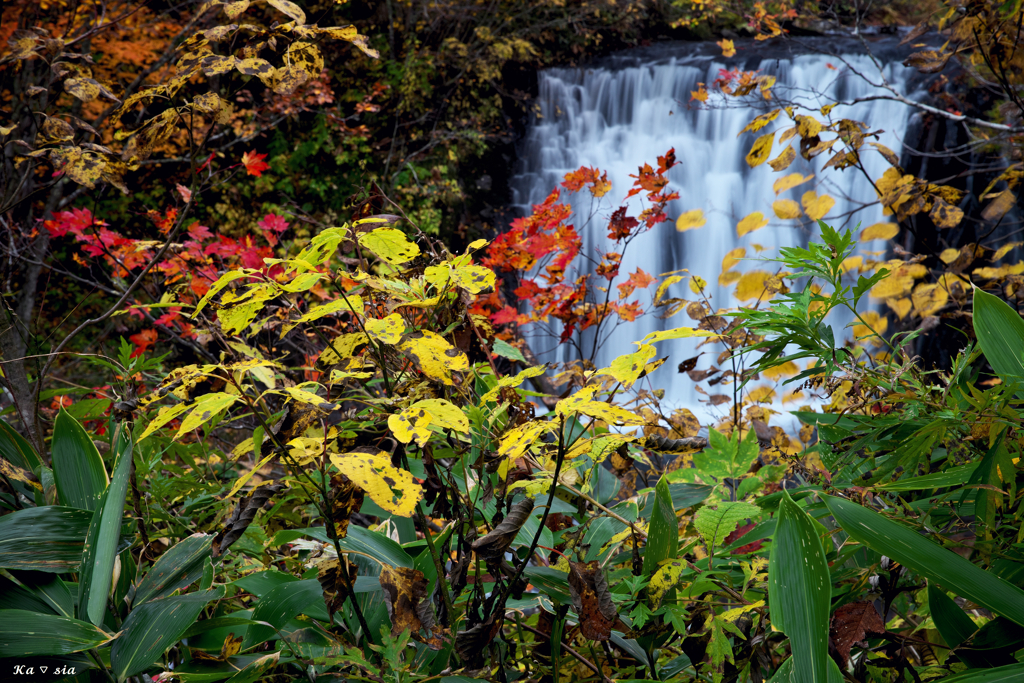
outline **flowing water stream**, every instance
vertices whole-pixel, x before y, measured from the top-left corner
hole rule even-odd
[[[846,48],[836,41],[817,39],[817,47],[840,51],[842,58],[810,52],[798,54],[749,42],[740,48],[745,60],[715,58],[713,45],[675,43],[627,52],[587,68],[555,68],[539,73],[538,110],[520,145],[518,167],[512,181],[514,207],[522,214],[545,199],[565,173],[585,165],[607,171],[613,189],[605,198],[617,203],[630,187],[639,166],[674,148],[680,164],[669,172],[671,187],[680,193],[668,221],[636,239],[623,257],[620,279],[638,267],[654,275],[685,269],[706,279],[716,308],[738,306],[729,287],[719,287],[717,280],[724,254],[739,246],[747,247],[747,258],[756,258],[754,244],[766,247],[761,256],[777,255],[778,247],[805,244],[818,233],[811,221],[778,220],[770,209],[775,198],[799,200],[809,188],[831,195],[837,202],[824,220],[835,226],[866,226],[887,220],[877,205],[849,215],[862,202],[874,200],[873,188],[858,170],[820,170],[830,155],[826,153],[807,163],[801,157],[782,173],[774,173],[768,164],[751,169],[743,159],[757,134],[740,132],[758,111],[719,99],[709,111],[688,107],[699,82],[711,85],[723,68],[757,69],[777,78],[777,96],[814,108],[876,94],[879,89],[854,74],[854,70],[906,93],[913,73],[891,56],[895,41],[880,44],[877,63],[854,42]],[[833,118],[852,118],[884,131],[877,140],[900,155],[911,112],[908,106],[878,99],[833,109]],[[670,354],[669,362],[651,378],[655,387],[666,389],[666,403],[705,413],[688,377],[675,373],[676,363],[695,355],[696,341],[681,340],[659,343],[659,356]],[[615,330],[596,360],[599,368],[618,355],[635,350],[631,342],[654,330],[695,324],[682,312],[665,321],[651,314]],[[607,252],[607,216],[618,204],[614,203],[582,229],[576,220],[586,250],[592,254]],[[529,343],[542,361],[565,361],[573,351],[568,345],[556,346],[551,338],[534,333]],[[703,227],[680,234],[673,222],[682,211],[703,208],[708,222]],[[736,222],[753,211],[760,211],[772,221],[757,231],[737,238]],[[771,185],[782,176],[797,171],[815,176],[813,180],[776,196]],[[592,208],[589,192],[562,195],[574,201],[577,216],[586,217]],[[888,166],[879,153],[863,153],[868,172],[877,178]],[[671,286],[669,296],[694,299],[685,281]],[[757,268],[774,270],[774,265],[745,260],[736,267],[740,272]],[[699,369],[713,364],[720,347],[702,357]],[[784,115],[769,125],[781,130],[789,124]],[[865,250],[886,248],[881,242],[864,244]],[[641,208],[636,202],[629,211],[634,216]],[[772,158],[785,148],[775,145]],[[847,322],[833,321],[838,330]]]

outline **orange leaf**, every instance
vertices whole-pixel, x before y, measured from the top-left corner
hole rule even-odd
[[[243,154],[241,162],[245,167],[248,175],[260,177],[263,171],[269,169],[269,165],[263,161],[267,155],[255,153],[250,151]]]

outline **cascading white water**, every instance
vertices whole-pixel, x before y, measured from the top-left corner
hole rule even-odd
[[[760,132],[739,134],[757,112],[720,98],[709,111],[690,108],[691,93],[702,83],[711,84],[725,65],[722,60],[693,54],[701,49],[680,46],[644,62],[637,58],[596,68],[550,69],[539,73],[539,110],[521,144],[517,172],[511,182],[515,207],[521,214],[529,213],[531,204],[541,203],[567,172],[588,165],[607,172],[613,188],[606,198],[616,203],[624,197],[639,166],[674,148],[680,164],[667,174],[682,200],[673,203],[671,220],[633,241],[622,262],[620,278],[639,267],[654,275],[685,269],[706,279],[716,308],[737,306],[730,287],[719,287],[717,279],[725,253],[741,245],[747,248],[747,258],[757,258],[752,244],[768,248],[760,256],[775,256],[779,247],[806,244],[819,230],[810,220],[778,220],[772,211],[772,201],[788,197],[797,201],[810,188],[830,195],[837,201],[824,220],[836,227],[866,226],[888,220],[878,205],[850,214],[876,197],[870,184],[857,169],[820,171],[830,155],[826,152],[809,163],[799,157],[784,173],[774,173],[767,163],[751,170],[744,159],[755,136],[791,125],[784,115]],[[777,96],[813,109],[874,94],[877,89],[849,69],[881,79],[872,57],[856,53],[842,56],[844,61],[818,53],[749,61],[742,67],[777,77]],[[834,108],[832,118],[848,118],[863,122],[872,130],[884,129],[878,140],[899,155],[911,110],[902,104],[879,100]],[[652,379],[654,386],[665,389],[667,405],[698,408],[692,381],[675,373],[675,364],[695,355],[696,341],[681,340],[659,343],[659,355],[670,354],[670,360]],[[636,349],[631,343],[651,331],[695,324],[682,312],[665,321],[650,314],[616,329],[595,360],[600,368],[619,355]],[[612,203],[583,229],[577,219],[585,250],[594,255],[608,250],[607,217],[619,204]],[[568,345],[556,346],[549,337],[533,334],[530,343],[542,362],[565,361],[572,350]],[[703,208],[708,222],[698,229],[678,234],[673,221],[682,211]],[[739,238],[736,232],[737,221],[755,210],[772,219],[767,227]],[[771,184],[781,176],[799,171],[815,179],[776,197]],[[912,72],[896,63],[885,64],[880,75],[903,93]],[[889,165],[880,155],[865,148],[862,155],[871,177],[879,177]],[[589,192],[574,195],[563,192],[563,200],[574,202],[575,216],[587,217],[592,203]],[[685,281],[671,286],[669,296],[694,299]],[[774,269],[774,265],[744,260],[736,270]],[[700,368],[713,364],[717,351],[703,357]],[[641,207],[635,197],[630,212],[634,216]],[[864,246],[884,250],[884,242]],[[834,321],[837,334],[846,321]],[[773,157],[785,148],[775,145]]]

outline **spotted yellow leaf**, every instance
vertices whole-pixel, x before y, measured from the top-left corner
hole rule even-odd
[[[628,389],[637,380],[647,364],[656,352],[656,348],[650,344],[642,344],[637,352],[622,355],[616,358],[605,371]]]
[[[760,211],[755,211],[743,218],[737,225],[737,234],[741,237],[749,233],[760,229],[767,225],[769,221]]]
[[[411,517],[422,495],[422,489],[415,481],[411,473],[395,468],[391,463],[391,457],[382,451],[375,454],[355,452],[331,455],[330,460],[335,466],[370,497],[372,501],[389,513],[402,517]]]
[[[746,125],[739,135],[745,132],[756,132],[760,130],[776,119],[779,115],[781,111],[780,109],[775,109],[759,115]]]
[[[401,337],[405,330],[405,322],[398,313],[393,313],[382,319],[377,319],[369,318],[364,321],[364,328],[369,336],[382,343],[391,345],[396,344],[400,341]]]
[[[863,242],[879,239],[891,239],[897,235],[899,231],[899,224],[891,223],[876,223],[862,230],[859,240]]]
[[[648,334],[641,340],[640,344],[653,344],[661,341],[684,338],[697,337],[708,337],[715,336],[713,332],[685,327],[678,327],[672,329],[652,332]]]
[[[772,149],[775,133],[771,132],[758,137],[745,157],[746,161],[750,167],[756,167],[767,161]]]
[[[337,299],[321,305],[311,307],[307,312],[296,320],[282,325],[281,337],[300,324],[312,322],[333,314],[346,312],[362,314],[364,309],[364,304],[361,297],[350,294],[343,298]]]
[[[792,163],[795,159],[796,155],[795,150],[792,145],[790,145],[774,159],[773,159],[768,162],[774,172],[780,172],[786,170]],[[780,145],[782,142],[780,139]]]
[[[442,337],[434,332],[422,331],[406,335],[396,347],[415,363],[419,370],[429,377],[450,385],[454,383],[452,377],[452,371],[463,371],[469,369],[469,361],[464,353],[450,344]]]
[[[321,353],[318,359],[319,362],[325,365],[333,365],[339,363],[343,360],[351,357],[356,354],[356,350],[368,343],[369,339],[367,335],[361,332],[356,333],[348,333],[337,336],[329,342],[327,347]]]
[[[501,378],[495,387],[484,394],[481,398],[481,402],[485,402],[495,400],[503,387],[519,387],[526,379],[538,376],[544,373],[546,369],[546,365],[539,365],[527,368],[518,373],[514,376]]]
[[[187,410],[190,405],[183,402],[160,408],[157,414],[149,424],[139,438],[139,442]]]
[[[422,448],[427,442],[431,434],[429,427],[432,417],[422,408],[409,407],[399,413],[389,416],[388,425],[392,432],[399,441],[408,444],[414,440]]]
[[[443,429],[451,429],[463,433],[469,433],[469,420],[461,409],[452,403],[444,399],[424,399],[413,404],[409,408],[426,411],[430,418],[430,424]]]
[[[695,294],[701,294],[701,293],[707,285],[707,283],[704,279],[699,276],[694,275],[690,277],[689,286],[690,290]]]
[[[701,227],[707,223],[702,209],[696,209],[682,213],[676,221],[676,227],[677,231],[681,232]]]
[[[915,313],[923,317],[932,315],[944,306],[948,300],[948,294],[945,289],[936,284],[926,284],[922,283],[915,288],[911,297]]]
[[[420,254],[420,250],[418,246],[407,239],[405,234],[400,230],[388,227],[382,227],[360,235],[358,240],[361,245],[392,265],[402,264],[412,260]]]
[[[680,576],[686,565],[682,559],[670,559],[664,561],[651,577],[647,590],[647,594],[652,607],[659,607],[665,596],[678,582]]]
[[[800,217],[801,213],[799,205],[794,201],[790,199],[781,199],[773,202],[773,210],[776,216],[781,219],[795,219]]]
[[[189,414],[183,421],[175,437],[177,439],[207,423],[237,401],[239,397],[235,395],[219,392],[202,395],[196,402],[195,406]]]

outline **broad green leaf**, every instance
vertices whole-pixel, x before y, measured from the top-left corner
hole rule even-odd
[[[80,424],[62,408],[56,418],[51,449],[52,453],[52,465],[60,502],[65,506],[88,510],[95,510],[101,496],[109,481],[100,454],[88,434]]]
[[[383,565],[412,568],[414,564],[412,557],[396,542],[385,535],[357,525],[351,524],[346,537],[338,540],[343,550],[366,556]],[[275,538],[274,544],[285,543],[304,535],[316,539],[323,543],[331,543],[323,526],[305,529],[282,531]]]
[[[111,640],[112,636],[93,624],[65,617],[31,612],[22,610],[0,610],[0,641],[4,658],[67,654],[95,648]]]
[[[727,536],[733,532],[741,521],[758,516],[760,509],[757,505],[744,502],[721,502],[715,510],[706,506],[701,508],[694,517],[694,525],[703,538],[709,550],[720,546],[725,540]]]
[[[949,468],[944,471],[923,475],[881,485],[874,487],[887,491],[894,491],[898,492],[934,489],[958,486],[967,483],[978,466],[976,462]]]
[[[975,669],[950,677],[941,679],[942,683],[1017,683],[1024,679],[1024,664],[1015,664],[989,669]]]
[[[21,509],[0,518],[0,568],[30,570],[60,573],[78,570],[93,513],[89,511],[56,506]]]
[[[119,430],[113,476],[93,515],[83,553],[79,581],[78,615],[98,625],[102,624],[107,610],[107,597],[110,592],[113,570],[120,534],[132,458],[132,443],[126,425],[122,424]]]
[[[196,620],[208,602],[223,597],[225,590],[222,586],[212,590],[180,596],[171,596],[152,600],[133,609],[121,627],[121,634],[111,649],[111,666],[119,681],[146,670],[160,659],[165,651],[177,642]]]
[[[493,342],[491,350],[493,354],[515,361],[525,364],[528,362],[519,349],[504,341],[504,340],[497,339]]]
[[[258,680],[262,680],[266,677],[267,673],[277,666],[281,655],[280,651],[271,654],[265,655],[247,665],[237,673],[227,680],[227,683],[253,683]]]
[[[826,504],[836,521],[850,537],[891,558],[930,581],[936,582],[944,588],[1024,626],[1024,591],[990,572],[984,570],[953,552],[945,549],[916,532],[856,503],[832,496],[822,496]]]
[[[773,676],[769,679],[768,683],[795,683],[798,679],[795,675],[794,669],[795,659],[793,656],[785,660]],[[836,663],[829,657],[827,672],[827,683],[845,683],[846,679],[843,676]],[[944,682],[950,679],[943,679]]]
[[[769,560],[769,601],[773,626],[785,632],[789,639],[794,662],[791,680],[798,683],[817,683],[828,679],[828,649],[831,579],[822,544],[815,525],[810,516],[786,495],[779,506],[778,519]]]
[[[654,506],[651,516],[647,543],[644,553],[643,572],[645,576],[650,576],[658,570],[663,561],[675,559],[678,553],[678,523],[673,506],[668,480],[663,476],[658,482],[655,488]]]
[[[978,628],[970,617],[940,588],[933,582],[929,582],[927,591],[930,614],[938,630],[946,644],[954,648],[958,647],[974,635]],[[984,666],[984,664],[973,661],[978,656],[966,651],[957,651],[957,655],[971,667]]]
[[[19,467],[38,473],[38,469],[42,463],[34,448],[16,431],[4,421],[0,419],[0,456]]]
[[[1007,381],[1024,381],[1024,321],[1016,311],[997,297],[975,287],[973,298],[973,319],[974,329],[980,346],[986,358],[1000,377]],[[1017,395],[1024,398],[1024,389],[1020,390]]]
[[[306,580],[285,583],[271,590],[258,601],[253,609],[251,617],[253,621],[267,622],[270,626],[258,626],[248,627],[242,647],[244,651],[259,643],[278,638],[275,629],[280,629],[291,619],[309,605],[323,600],[323,591],[317,579]]]
[[[74,616],[74,600],[70,590],[66,583],[53,573],[34,571],[15,571],[10,573],[26,588],[30,590],[47,604],[56,614],[70,618]]]
[[[149,600],[166,596],[193,583],[202,576],[205,562],[210,555],[213,536],[203,533],[197,533],[178,543],[162,555],[148,571],[138,585],[133,603],[136,607]]]
[[[754,429],[748,430],[742,440],[737,430],[729,437],[712,428],[709,432],[709,446],[703,451],[693,455],[694,466],[702,478],[713,477],[720,480],[724,478],[738,478],[747,472],[759,453],[759,447]]]

